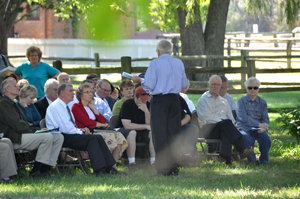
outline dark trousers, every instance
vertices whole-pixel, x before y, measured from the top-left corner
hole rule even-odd
[[[182,145],[183,145],[182,154],[190,154],[194,156],[196,155],[197,149],[197,140],[199,136],[199,130],[197,126],[192,124],[186,124],[181,127]]]
[[[222,120],[222,121],[215,124],[209,124],[205,125],[202,127],[202,131],[204,138],[209,139],[221,139],[221,145],[220,154],[226,156],[230,158],[231,156],[232,146],[235,141],[236,141],[243,136],[242,135],[236,128],[233,124],[231,120],[227,119],[226,120]]]
[[[116,162],[106,144],[102,136],[101,135],[73,134],[64,134],[63,132],[64,140],[63,147],[67,147],[73,149],[83,151],[88,151],[90,159],[91,165],[94,171],[99,171],[102,169],[110,170],[111,168]]]
[[[179,157],[182,143],[180,134],[181,130],[181,116],[180,103],[178,95],[174,94],[170,94],[166,95],[159,95],[153,96],[153,99],[151,101],[151,127],[153,142],[156,154],[155,166],[158,173],[166,174],[172,170],[177,166],[177,161]]]

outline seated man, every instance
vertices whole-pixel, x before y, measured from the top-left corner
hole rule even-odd
[[[114,115],[119,115],[121,108],[124,102],[125,101],[132,98],[134,89],[134,85],[132,81],[128,79],[126,79],[121,82],[119,86],[120,87],[120,91],[123,97],[118,101],[115,103],[113,108],[112,113]]]
[[[68,74],[64,72],[63,72],[59,74],[57,78],[57,79],[59,83],[59,85],[63,83],[71,83],[71,80]]]
[[[242,97],[238,100],[237,113],[237,125],[239,129],[243,135],[243,142],[246,147],[250,149],[253,144],[257,140],[259,144],[259,148],[261,155],[259,159],[261,164],[267,164],[269,161],[269,157],[268,153],[271,146],[271,140],[269,136],[268,137],[269,119],[267,109],[267,105],[266,101],[258,96],[260,81],[254,77],[250,77],[244,84],[246,87],[247,95]],[[248,157],[249,161],[254,163],[259,164],[256,160],[255,154],[253,154]]]
[[[35,106],[40,114],[42,119],[44,119],[46,114],[46,111],[48,107],[51,103],[57,99],[57,93],[58,85],[58,81],[54,79],[48,79],[45,84],[44,87],[45,96],[44,96],[40,99],[35,102],[34,103]]]
[[[150,122],[150,113],[149,111],[150,103],[146,101],[150,99],[149,95],[145,92],[141,85],[135,91],[135,95],[133,99],[129,99],[124,102],[120,111],[118,127],[121,127],[119,131],[123,134],[126,139],[127,139],[128,143],[127,153],[129,161],[129,170],[136,170],[138,169],[135,163],[136,141],[148,143],[148,139],[150,139],[149,144],[149,148],[151,159],[150,157],[150,162],[152,165],[155,161],[155,153],[152,140]]]
[[[196,110],[194,103],[190,100],[186,94],[185,94],[189,88],[190,84],[189,80],[187,78],[187,86],[180,91],[180,96],[186,101],[186,105],[187,104],[190,111],[190,112],[194,112],[192,111]]]
[[[111,111],[112,111],[114,104],[116,101],[117,100],[109,96],[114,90],[114,86],[107,80],[106,79],[102,79],[97,82],[96,91],[96,92],[95,96],[103,100],[109,107]]]
[[[228,83],[228,79],[224,76],[220,76],[222,81],[221,88],[218,94],[222,97],[226,99],[230,106],[231,110],[236,110],[236,106],[235,102],[233,98],[230,94],[227,93]]]
[[[56,100],[48,107],[46,115],[46,124],[48,128],[54,128],[59,127],[59,131],[51,132],[54,134],[61,133],[64,138],[63,147],[68,147],[77,150],[84,151],[88,151],[91,162],[92,167],[96,176],[102,177],[111,172],[112,167],[116,162],[101,135],[91,135],[89,129],[86,127],[80,129],[76,127],[74,118],[67,104],[72,101],[74,96],[74,92],[72,84],[67,83],[62,83],[58,88],[58,99]],[[120,174],[117,169],[112,170],[112,174]]]
[[[242,134],[238,131],[234,125],[235,121],[233,117],[232,112],[229,105],[227,101],[218,94],[221,86],[221,80],[220,76],[216,75],[212,75],[210,78],[208,83],[209,91],[205,92],[200,98],[197,105],[197,111],[199,124],[200,128],[200,132],[203,134],[204,138],[211,139],[221,139],[221,143],[220,156],[226,160],[226,164],[231,164],[231,157],[232,145],[234,145],[239,153],[241,159],[245,158],[253,153],[253,149],[245,149],[241,142]]]
[[[41,129],[38,127],[30,126],[25,116],[22,112],[18,106],[14,101],[15,97],[19,94],[19,88],[15,79],[11,78],[8,78],[1,83],[0,88],[1,92],[4,96],[0,100],[0,131],[4,133],[4,137],[8,138],[12,141],[14,149],[37,150],[37,154],[35,160],[34,166],[30,174],[32,176],[48,176],[50,175],[48,171],[49,166],[55,166],[57,159],[59,153],[63,142],[63,136],[59,135],[53,135],[49,133],[40,133],[36,134],[35,131]]]
[[[11,179],[8,177],[15,175],[17,175],[17,166],[14,153],[12,142],[7,138],[2,138],[2,140],[0,136],[0,183],[3,182],[8,181]]]

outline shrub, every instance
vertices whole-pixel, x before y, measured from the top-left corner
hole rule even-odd
[[[277,124],[281,129],[286,130],[288,131],[288,135],[289,134],[297,139],[298,143],[300,142],[300,107],[299,105],[296,109],[290,110],[286,109],[282,110],[278,110],[281,117],[277,118],[276,120]],[[298,101],[300,102],[299,98]]]

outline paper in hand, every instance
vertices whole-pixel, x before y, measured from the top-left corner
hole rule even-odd
[[[122,75],[124,77],[131,79],[133,75],[126,72],[123,72]]]

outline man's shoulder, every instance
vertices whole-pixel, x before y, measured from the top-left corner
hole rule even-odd
[[[0,103],[2,106],[7,105],[11,105],[11,102],[7,99],[5,97],[1,97],[0,99]]]
[[[48,103],[46,96],[43,96],[43,97],[33,103],[36,105],[36,104],[40,105],[45,103],[46,101]]]
[[[135,104],[134,99],[129,99],[125,101],[124,100],[123,106],[129,106],[134,104],[134,102]]]

